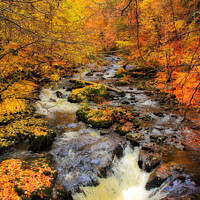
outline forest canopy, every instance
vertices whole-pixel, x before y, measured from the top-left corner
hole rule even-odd
[[[182,98],[183,103],[187,103],[194,92],[199,93],[199,51],[200,41],[199,37],[200,27],[200,15],[199,11],[200,5],[200,0],[100,0],[78,0],[74,1],[70,0],[50,0],[16,1],[5,0],[0,2],[0,16],[1,20],[0,27],[0,78],[4,83],[23,78],[28,79],[36,79],[40,81],[44,79],[55,80],[59,80],[66,70],[72,67],[82,66],[97,59],[99,54],[106,53],[114,53],[121,56],[129,63],[143,67],[150,67],[159,71],[158,76],[159,87],[163,88],[163,85],[174,83],[167,88],[173,88],[179,99]],[[189,93],[188,97],[183,97],[183,89],[187,89]],[[192,102],[196,105],[199,103],[194,101]]]

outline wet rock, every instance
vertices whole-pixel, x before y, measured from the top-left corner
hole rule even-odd
[[[93,76],[93,73],[91,72],[89,72],[85,75],[88,76]]]
[[[143,117],[140,117],[140,119],[142,119],[144,121],[151,121],[152,119],[152,117],[148,115],[147,115]]]
[[[125,70],[130,71],[128,72],[133,71],[138,67],[134,65],[129,65],[131,64],[125,66]]]
[[[72,194],[71,191],[67,191],[66,189],[62,187],[63,188],[56,189],[56,195],[55,193],[56,199],[61,200],[65,200],[63,199],[68,200],[73,200]]]
[[[142,139],[143,141],[144,137],[141,133],[128,133],[126,136],[126,138],[129,142],[130,140],[130,142],[133,147],[138,146],[140,146],[140,143]]]
[[[127,105],[131,103],[128,101],[122,101],[121,104],[124,104]]]
[[[65,90],[67,91],[71,91],[75,88],[72,87],[70,87]]]
[[[52,102],[56,102],[56,100],[52,98],[50,98],[49,101]]]
[[[117,158],[121,158],[123,155],[123,149],[122,145],[118,144],[113,151],[113,159],[115,155]]]
[[[150,141],[157,144],[163,143],[167,138],[167,136],[151,135],[150,136]]]
[[[31,143],[29,149],[30,150],[34,152],[38,152],[44,150],[48,150],[50,146],[51,146],[56,135],[57,134],[53,131],[48,130],[50,131],[48,132],[44,135],[34,136],[31,137],[33,138],[30,138]]]
[[[175,143],[175,147],[180,150],[182,151],[187,149],[186,148],[180,141],[179,143]]]
[[[115,84],[118,86],[126,86],[131,84],[133,82],[129,80],[119,79],[121,80],[117,80]]]
[[[107,135],[111,132],[108,130],[102,130],[100,133],[100,135],[105,136],[103,135]]]
[[[123,68],[119,68],[116,73],[115,76],[115,77],[120,78],[121,78],[127,75],[128,74],[126,70]]]
[[[138,73],[130,73],[128,74],[132,76],[130,77],[137,78],[142,76],[142,75]]]
[[[61,137],[57,144],[57,148],[52,150],[51,154],[53,154],[54,161],[57,163],[58,179],[66,189],[68,191],[72,191],[72,193],[79,191],[79,186],[94,186],[98,184],[98,177],[107,177],[108,174],[111,173],[112,161],[115,156],[121,157],[124,148],[126,144],[119,136],[115,134],[103,137],[98,135],[83,134],[71,140],[63,140]]]
[[[84,81],[80,80],[75,80],[75,88],[82,88],[86,86],[86,83]]]
[[[146,185],[146,189],[148,190],[152,189],[156,187],[160,187],[162,183],[166,181],[172,174],[168,166],[162,165],[157,168],[157,169],[152,172],[149,178],[149,180]]]
[[[130,127],[122,126],[118,125],[120,126],[117,126],[115,130],[119,135],[124,136],[128,133],[129,133],[131,128]]]
[[[150,172],[154,169],[160,165],[161,161],[161,155],[159,153],[155,153],[142,150],[140,152],[139,159],[138,163],[141,168],[142,169],[146,171],[146,172]]]
[[[153,114],[160,117],[164,117],[164,114],[160,112],[155,112],[157,113],[154,112]]]
[[[125,97],[125,92],[121,92],[120,95],[121,97]]]
[[[150,190],[157,187],[157,188],[161,186],[162,183],[166,181],[166,179],[162,179],[158,177],[154,177],[153,179],[146,184],[146,189],[149,190]]]
[[[56,91],[56,94],[57,98],[64,98],[65,95],[61,92],[60,91]]]
[[[134,97],[132,97],[127,100],[135,101],[137,99]]]

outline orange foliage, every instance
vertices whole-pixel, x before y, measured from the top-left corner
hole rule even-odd
[[[39,163],[34,163],[34,166],[25,166],[20,159],[10,159],[8,160],[4,160],[0,165],[0,199],[5,200],[18,200],[22,199],[22,197],[30,197],[32,193],[37,193],[42,199],[45,195],[45,193],[43,192],[45,188],[49,188],[51,186],[51,182],[53,179],[53,175],[55,172],[48,165],[43,163],[40,167]],[[23,190],[23,193],[21,197],[19,196],[15,190],[19,189]]]

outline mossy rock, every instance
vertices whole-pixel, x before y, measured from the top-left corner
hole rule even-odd
[[[129,73],[122,67],[120,68],[119,68],[115,74],[115,77],[120,78],[124,77]]]
[[[117,107],[115,110],[114,114],[115,116],[116,121],[119,123],[123,123],[125,120],[125,122],[127,121],[131,122],[133,121],[135,117],[135,113],[131,110],[129,110],[123,107]]]
[[[131,128],[123,125],[124,126],[117,126],[115,130],[116,132],[122,136],[124,136],[128,133],[129,133]]]
[[[87,86],[83,88],[75,89],[73,90],[68,98],[68,99],[70,102],[74,102],[78,103],[87,101],[88,100],[96,102],[99,102],[108,97],[107,87],[101,84],[95,84],[93,85]]]
[[[86,86],[85,82],[81,80],[76,80],[75,83],[75,88],[82,88]]]
[[[121,86],[126,86],[131,84],[131,81],[127,80],[126,80],[120,79],[122,80],[117,80],[116,83],[116,85]]]
[[[96,128],[107,128],[111,126],[113,124],[114,120],[114,114],[113,109],[109,108],[95,109],[90,108],[86,106],[84,106],[77,110],[76,114],[79,120],[81,120],[90,125],[91,127]]]
[[[32,135],[32,137],[30,137],[31,144],[30,145],[29,150],[33,151],[34,152],[38,152],[40,151],[49,149],[49,148],[52,144],[56,135],[57,134],[53,131],[49,129],[46,129],[44,132],[43,129],[41,135]]]

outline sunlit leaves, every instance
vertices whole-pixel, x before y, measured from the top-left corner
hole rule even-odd
[[[53,179],[53,174],[55,173],[47,164],[43,163],[39,163],[35,162],[31,166],[27,164],[23,164],[21,160],[17,159],[10,159],[8,160],[4,160],[0,165],[0,199],[4,200],[21,199],[24,197],[31,197],[32,193],[36,193],[42,198],[46,195],[44,192],[45,188],[49,188],[51,186],[51,182]],[[20,197],[17,192],[20,188],[22,191],[20,195]]]

